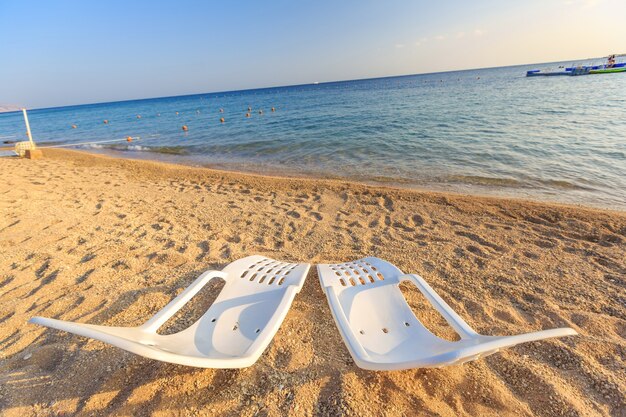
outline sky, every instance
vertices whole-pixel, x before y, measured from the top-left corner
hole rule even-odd
[[[324,0],[204,1],[182,0],[159,1],[0,0],[0,106],[10,104],[34,108],[308,83],[578,59],[626,52],[626,0],[442,0]]]

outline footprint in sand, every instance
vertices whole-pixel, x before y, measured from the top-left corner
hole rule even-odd
[[[240,243],[241,241],[241,240],[240,236],[236,235],[226,238],[226,240],[231,243]]]
[[[229,259],[231,257],[232,251],[229,245],[228,244],[224,244],[220,250],[221,252],[221,257],[225,259]]]
[[[91,269],[89,270],[80,276],[76,278],[75,283],[76,284],[80,284],[86,280],[95,270],[96,269]]]
[[[539,255],[535,253],[528,251],[524,251],[523,254],[526,257],[530,259],[536,260],[539,259]]]
[[[310,212],[309,215],[317,221],[321,221],[323,218],[323,216],[318,212]]]
[[[485,257],[485,255],[481,249],[475,246],[471,245],[470,245],[466,247],[466,250],[478,256]]]
[[[535,240],[533,243],[537,246],[544,249],[548,249],[553,248],[557,246],[557,244],[551,241],[545,240]]]
[[[504,248],[498,245],[491,243],[485,239],[473,233],[466,232],[460,231],[455,232],[456,235],[465,237],[484,247],[488,247],[498,252],[505,252]]]
[[[412,221],[415,226],[423,226],[425,223],[424,219],[421,215],[417,214],[416,214],[411,217],[411,219]]]
[[[120,260],[121,261],[117,261],[111,265],[111,268],[117,271],[122,270],[126,270],[130,269],[129,265],[125,262]]]
[[[393,201],[390,197],[386,196],[381,196],[379,202],[379,206],[384,207],[387,211],[394,212]]]
[[[201,253],[197,256],[196,257],[196,261],[202,261],[209,253],[209,242],[207,241],[203,241],[199,243],[198,242],[197,247],[200,249]]]
[[[394,228],[400,229],[406,232],[413,232],[415,229],[411,227],[409,227],[400,222],[394,222],[393,225]]]
[[[493,316],[499,320],[504,321],[511,324],[517,324],[519,323],[519,319],[515,317],[515,315],[510,311],[508,311],[500,309],[496,309],[493,313]]]

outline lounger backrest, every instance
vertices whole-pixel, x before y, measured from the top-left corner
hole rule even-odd
[[[399,278],[403,273],[398,268],[386,262],[382,263],[378,260],[378,266],[373,265],[368,261],[373,258],[366,258],[342,264],[336,264],[318,265],[323,269],[330,269],[332,273],[323,274],[322,281],[324,287],[333,287],[337,293],[345,291],[359,291],[378,286],[399,284]]]
[[[285,263],[273,260],[260,256],[250,256],[229,265],[222,271],[228,274],[228,287],[235,286],[241,295],[249,292],[256,293],[270,291],[280,291],[284,290],[289,286],[296,286],[299,290],[302,286],[306,277],[307,276],[298,274],[300,268],[306,268],[306,265],[300,265],[296,263]]]

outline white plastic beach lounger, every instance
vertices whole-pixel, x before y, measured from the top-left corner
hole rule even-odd
[[[577,334],[572,328],[554,329],[513,336],[484,336],[477,333],[440,298],[437,294],[419,275],[405,274],[393,265],[380,259],[371,257],[349,263],[318,265],[319,278],[328,300],[333,316],[344,341],[357,365],[362,368],[372,370],[395,370],[422,367],[438,367],[459,364],[492,354],[503,348],[531,341]],[[406,302],[398,285],[405,280],[411,281],[459,335],[461,339],[455,342],[447,341],[436,336],[420,323]]]
[[[309,264],[284,263],[260,256],[250,256],[231,263],[221,271],[206,271],[186,289],[143,325],[136,327],[112,327],[75,323],[39,317],[32,318],[30,322],[96,339],[148,358],[189,366],[211,368],[241,368],[250,366],[255,363],[275,335],[287,313],[295,296],[301,289],[309,269]],[[172,335],[159,335],[156,331],[210,281],[219,277],[226,281],[217,299],[200,319],[186,329]]]

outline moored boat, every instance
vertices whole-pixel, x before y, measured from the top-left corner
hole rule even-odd
[[[602,74],[615,73],[626,72],[626,66],[623,66],[619,67],[615,66],[613,67],[607,67],[595,69],[590,70],[589,74]]]

